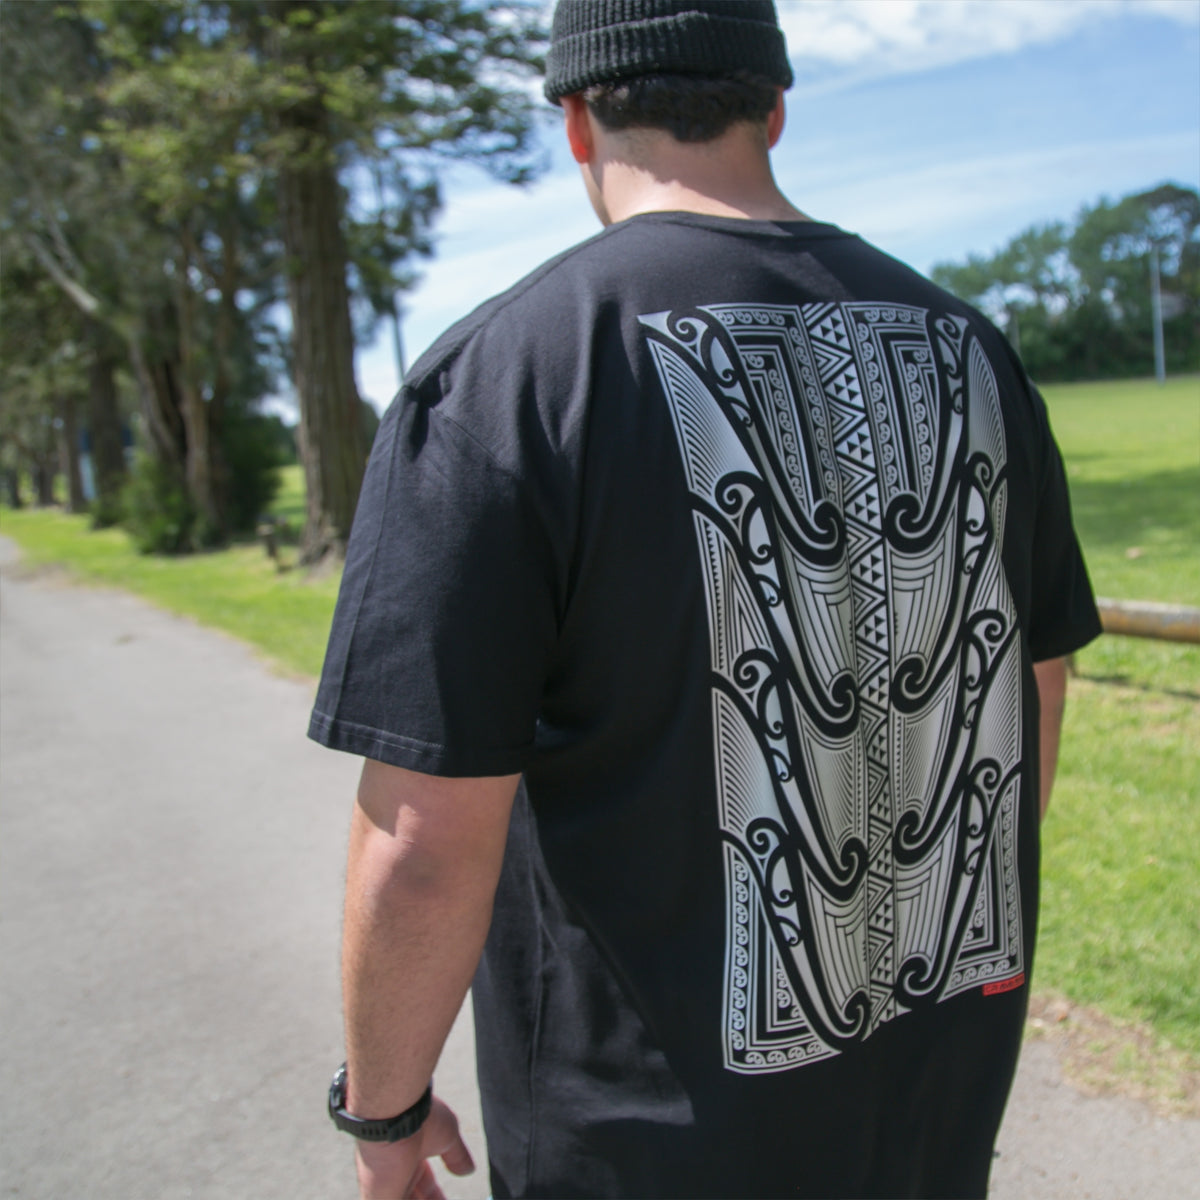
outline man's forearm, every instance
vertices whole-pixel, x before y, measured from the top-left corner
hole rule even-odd
[[[1038,687],[1040,706],[1039,737],[1040,749],[1040,817],[1045,817],[1056,772],[1062,723],[1064,714],[1067,685],[1067,660],[1062,657],[1035,663],[1034,669]]]
[[[369,762],[364,771],[351,828],[343,946],[343,988],[348,1066],[346,1107],[358,1117],[391,1117],[416,1103],[428,1084],[442,1046],[465,995],[486,938],[516,779],[466,780],[436,779]]]

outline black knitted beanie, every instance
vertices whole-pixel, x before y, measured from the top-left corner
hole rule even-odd
[[[551,103],[596,83],[616,81],[640,75],[664,73],[717,77],[749,72],[785,89],[793,84],[793,76],[773,0],[559,0],[554,13],[544,92]]]

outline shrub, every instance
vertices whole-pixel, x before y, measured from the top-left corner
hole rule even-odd
[[[138,452],[122,495],[124,513],[122,522],[140,553],[177,554],[194,549],[193,536],[197,516],[182,481],[170,467],[144,452]]]
[[[277,427],[279,419],[235,409],[227,413],[222,435],[222,446],[226,470],[226,518],[230,533],[251,531],[263,513],[268,509],[278,490],[280,482],[279,469],[287,460],[286,443],[282,442]]]
[[[121,523],[124,513],[124,490],[118,496],[97,496],[90,505],[91,525],[92,529],[104,529]]]

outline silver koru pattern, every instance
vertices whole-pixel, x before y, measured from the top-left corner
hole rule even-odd
[[[965,320],[911,307],[845,303],[796,306],[713,306],[640,318],[672,414],[689,490],[709,612],[715,766],[728,902],[723,1027],[726,1067],[744,1073],[780,1071],[827,1057],[900,1015],[987,982],[1010,980],[1024,970],[1016,856],[1018,798],[1022,779],[1020,650],[1014,608],[1000,562],[1006,502],[1005,448],[995,376]]]

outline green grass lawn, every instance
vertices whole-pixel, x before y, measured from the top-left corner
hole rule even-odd
[[[280,485],[271,509],[271,515],[284,523],[288,531],[297,535],[302,531],[305,519],[305,488],[302,468],[298,465],[284,467],[280,472]]]
[[[1044,832],[1043,905],[1035,987],[1055,989],[1118,1017],[1148,1022],[1182,1049],[1200,1056],[1200,647],[1104,636],[1080,653],[1068,705],[1060,774]],[[1045,388],[1052,421],[1066,460],[1075,518],[1096,592],[1113,598],[1167,601],[1200,606],[1200,379],[1190,377],[1159,387],[1152,380]]]
[[[1200,648],[1105,636],[1081,653],[1069,703],[1060,774],[1045,831],[1041,941],[1033,983],[1120,1018],[1144,1023],[1194,1057],[1200,1054]],[[1076,520],[1098,594],[1200,605],[1200,379],[1191,377],[1158,387],[1151,380],[1045,388],[1053,424],[1067,462]],[[292,670],[314,676],[319,668],[337,587],[336,573],[312,578],[295,569],[278,572],[255,543],[182,559],[139,557],[121,531],[88,532],[86,519],[52,511],[0,512],[0,530],[16,539],[33,563],[63,563],[85,580],[126,587],[162,605],[243,637]],[[287,469],[275,510],[296,531],[303,521],[303,486],[298,467]],[[285,546],[285,561],[295,562],[295,549]]]
[[[1093,584],[1100,595],[1130,599],[1149,599],[1200,606],[1200,376],[1157,383],[1151,380],[1057,386],[1044,389],[1052,423],[1066,459],[1075,521],[1086,549]]]

